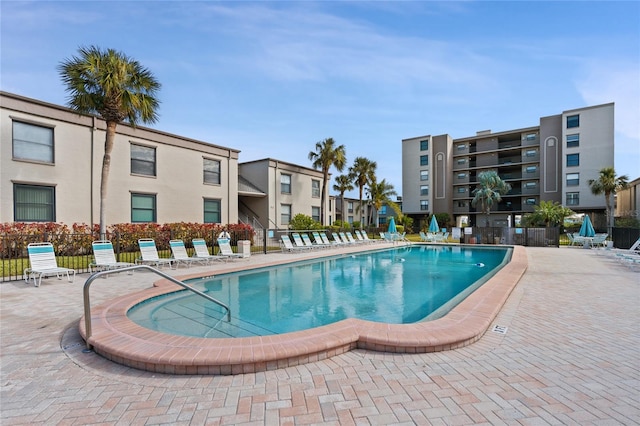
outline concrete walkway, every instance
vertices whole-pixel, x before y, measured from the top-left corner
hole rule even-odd
[[[82,312],[82,285],[86,276],[78,276],[73,284],[53,279],[44,280],[39,289],[20,281],[0,284],[1,381],[0,422],[3,426],[17,424],[185,424],[298,424],[532,424],[623,425],[640,424],[640,274],[594,251],[577,248],[529,248],[529,269],[495,321],[507,334],[490,331],[476,344],[454,351],[415,355],[379,353],[356,350],[319,362],[279,370],[232,376],[174,376],[143,372],[108,362],[94,353],[83,353],[84,345],[76,330]],[[140,281],[125,290],[117,275],[94,283],[91,290],[94,305],[130,290],[147,288],[155,276],[139,273]],[[275,255],[252,257],[251,262],[260,262],[261,258]]]

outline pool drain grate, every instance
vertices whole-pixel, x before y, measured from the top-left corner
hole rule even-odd
[[[492,330],[494,332],[501,334],[506,334],[508,327],[505,326],[495,325]]]

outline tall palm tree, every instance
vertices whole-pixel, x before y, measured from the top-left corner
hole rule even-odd
[[[387,205],[395,204],[391,199],[392,196],[397,194],[392,184],[388,183],[384,178],[381,182],[376,182],[375,180],[369,183],[367,190],[370,202],[375,212],[376,226],[378,226],[378,212],[384,204],[389,204]]]
[[[314,168],[322,170],[323,176],[323,182],[321,198],[321,224],[325,224],[326,211],[325,213],[327,186],[329,178],[329,171],[332,166],[339,171],[343,170],[346,164],[346,150],[343,144],[337,146],[333,138],[328,138],[315,144],[315,151],[311,151],[308,156],[309,160],[313,161],[312,165]]]
[[[489,225],[490,210],[494,203],[499,203],[504,195],[511,190],[511,185],[503,181],[499,176],[497,172],[493,170],[481,172],[478,175],[478,187],[473,190],[474,198],[472,201],[472,206],[476,206],[479,202],[481,205],[481,210],[486,216],[486,226]]]
[[[113,49],[103,50],[95,46],[79,48],[78,55],[62,61],[58,67],[59,73],[69,95],[67,105],[81,114],[96,114],[106,121],[106,130],[105,147],[102,166],[100,197],[100,233],[103,238],[106,234],[106,214],[107,182],[110,169],[111,157],[116,131],[116,127],[119,123],[126,122],[135,127],[138,121],[145,123],[157,122],[159,101],[156,97],[161,85],[149,70],[136,61]]]
[[[356,157],[353,164],[349,169],[349,175],[351,179],[359,188],[359,213],[361,218],[363,210],[363,195],[364,187],[368,185],[370,182],[375,181],[375,173],[377,166],[376,162],[370,160],[364,157]],[[362,230],[362,220],[359,220]]]
[[[605,167],[600,170],[598,179],[592,179],[587,182],[591,189],[591,190],[594,195],[599,195],[604,193],[607,213],[607,224],[608,234],[611,235],[614,224],[614,214],[613,210],[614,206],[611,202],[611,195],[614,195],[621,190],[628,188],[628,181],[629,179],[627,175],[617,176],[614,167]]]
[[[339,192],[341,201],[342,214],[341,218],[342,222],[345,222],[345,213],[346,209],[344,196],[345,192],[350,191],[354,189],[351,179],[348,175],[340,175],[335,178],[336,183],[332,186],[334,190]]]

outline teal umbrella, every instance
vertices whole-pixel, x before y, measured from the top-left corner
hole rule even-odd
[[[428,229],[429,232],[435,233],[440,231],[439,225],[435,216],[436,215],[433,215]]]
[[[589,216],[585,214],[582,225],[579,232],[579,236],[586,237],[594,237],[595,235],[595,231],[592,224]]]
[[[395,221],[393,217],[391,217],[389,221],[388,232],[393,234],[398,232],[397,231]]]

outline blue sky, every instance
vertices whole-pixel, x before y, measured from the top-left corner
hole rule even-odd
[[[640,2],[494,2],[478,1],[456,2],[223,2],[167,1],[105,2],[7,1],[0,2],[1,61],[0,89],[64,106],[67,99],[56,68],[60,61],[77,53],[78,47],[92,45],[120,50],[148,67],[162,84],[160,119],[152,128],[240,150],[240,162],[269,157],[309,166],[308,154],[317,142],[330,136],[345,146],[349,163],[362,155],[378,163],[378,178],[390,181],[401,195],[401,140],[416,136],[448,133],[454,138],[469,136],[480,130],[500,131],[538,125],[538,118],[589,105],[616,102],[616,171],[633,179],[640,176]]]

